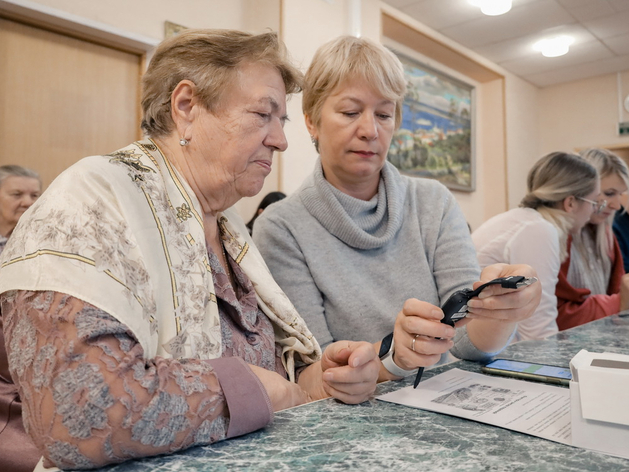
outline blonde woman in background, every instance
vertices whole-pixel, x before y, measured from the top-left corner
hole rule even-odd
[[[557,323],[560,330],[566,329],[614,314],[629,307],[629,275],[625,275],[620,248],[612,230],[612,222],[617,211],[621,209],[621,196],[627,191],[629,179],[629,169],[622,159],[609,151],[602,149],[589,149],[581,153],[582,157],[596,168],[600,176],[601,193],[597,200],[597,209],[580,232],[574,234],[568,241],[568,258],[561,264],[556,292],[558,304],[558,314]]]
[[[542,297],[539,305],[533,316],[519,323],[515,340],[540,339],[558,332],[557,321],[557,302],[555,291],[561,262],[567,257],[567,240],[570,233],[579,232],[592,216],[599,192],[599,179],[596,169],[579,156],[560,152],[555,152],[542,157],[529,172],[527,180],[528,193],[521,202],[520,207],[492,217],[471,234],[481,268],[495,263],[528,264],[535,268],[542,286]]]

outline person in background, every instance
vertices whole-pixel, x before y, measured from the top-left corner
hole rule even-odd
[[[274,32],[256,35],[232,30],[187,30],[162,42],[154,54],[142,81],[143,128],[148,137],[110,154],[85,158],[61,173],[15,229],[1,259],[0,290],[9,366],[22,400],[25,426],[44,458],[44,465],[70,469],[93,468],[134,458],[163,454],[244,434],[269,424],[275,411],[330,396],[349,404],[368,400],[376,385],[380,364],[369,343],[344,341],[328,346],[323,354],[301,317],[273,279],[240,218],[229,208],[242,198],[257,195],[271,169],[274,151],[285,151],[286,95],[300,91],[301,73],[290,63],[284,46]]]
[[[261,201],[255,213],[246,225],[248,229],[250,234],[252,234],[254,222],[270,204],[274,203],[281,200],[287,196],[283,192],[275,191],[267,194]]]
[[[3,248],[21,216],[37,199],[40,195],[42,190],[41,180],[37,172],[27,168],[17,165],[5,165],[0,167],[0,251]]]
[[[13,381],[9,370],[3,332],[3,319],[0,311],[0,470],[15,472],[31,472],[39,459],[40,454],[25,430],[22,420],[22,406],[18,393],[17,387]],[[5,165],[0,167],[0,254],[4,249],[6,244],[20,218],[29,207],[39,198],[42,188],[41,180],[38,173],[30,169],[17,165]]]
[[[574,233],[568,240],[567,257],[561,265],[556,292],[558,307],[557,323],[560,330],[566,329],[614,314],[629,307],[629,275],[625,275],[621,251],[612,230],[612,224],[615,215],[621,208],[621,198],[627,191],[629,183],[629,169],[622,159],[606,149],[589,149],[580,153],[583,158],[597,169],[600,177],[600,195],[597,199],[597,210],[592,214],[588,223],[579,231]]]
[[[342,339],[365,340],[374,343],[374,350],[379,353],[382,339],[394,340],[382,357],[387,361],[381,368],[379,380],[396,379],[414,373],[417,368],[433,365],[451,348],[457,357],[479,360],[491,357],[508,343],[517,323],[533,313],[541,293],[537,283],[516,291],[493,286],[469,302],[470,315],[455,328],[439,322],[443,316],[440,306],[454,292],[504,275],[536,276],[532,267],[498,265],[479,270],[466,221],[452,194],[438,181],[402,176],[386,158],[393,133],[400,124],[406,84],[402,64],[391,51],[367,39],[343,36],[319,48],[306,74],[303,95],[303,110],[307,126],[319,156],[314,171],[294,194],[268,208],[257,220],[254,238],[273,275],[307,322],[317,338],[324,345]]]
[[[542,300],[532,317],[519,323],[515,340],[541,339],[558,332],[557,320],[558,312],[555,292],[560,266],[567,256],[568,234],[579,232],[589,220],[596,206],[599,192],[599,178],[596,169],[579,156],[560,152],[553,152],[539,159],[530,170],[527,179],[527,193],[520,203],[520,207],[492,217],[471,234],[481,267],[499,262],[510,263],[525,263],[535,267],[542,287]]]

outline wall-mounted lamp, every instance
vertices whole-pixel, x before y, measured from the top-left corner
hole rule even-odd
[[[497,16],[506,13],[511,10],[512,6],[512,0],[468,0],[470,4],[475,6],[480,7],[482,13],[486,15],[493,16]]]
[[[533,49],[542,53],[543,56],[548,57],[557,57],[566,54],[569,50],[569,46],[574,42],[574,38],[564,35],[563,35],[545,39],[539,41],[533,45]]]

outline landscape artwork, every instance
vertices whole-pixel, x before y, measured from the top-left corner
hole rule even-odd
[[[407,91],[403,105],[403,115],[401,128],[394,134],[387,158],[401,173],[411,176],[433,178],[452,189],[472,192],[475,188],[473,132],[473,87],[426,66],[403,55],[397,54],[403,64],[407,83]]]

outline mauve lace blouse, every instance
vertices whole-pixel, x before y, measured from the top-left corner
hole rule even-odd
[[[265,389],[247,364],[259,366],[286,376],[274,338],[273,325],[258,307],[253,285],[237,264],[229,259],[236,283],[235,291],[217,258],[208,248],[221,321],[222,337],[222,357],[216,360],[145,358],[143,349],[127,327],[107,313],[83,301],[63,293],[18,291],[4,294],[1,299],[8,358],[24,409],[24,425],[49,466],[53,464],[63,468],[90,468],[138,457],[169,453],[196,445],[207,444],[256,430],[272,421],[273,410]]]

